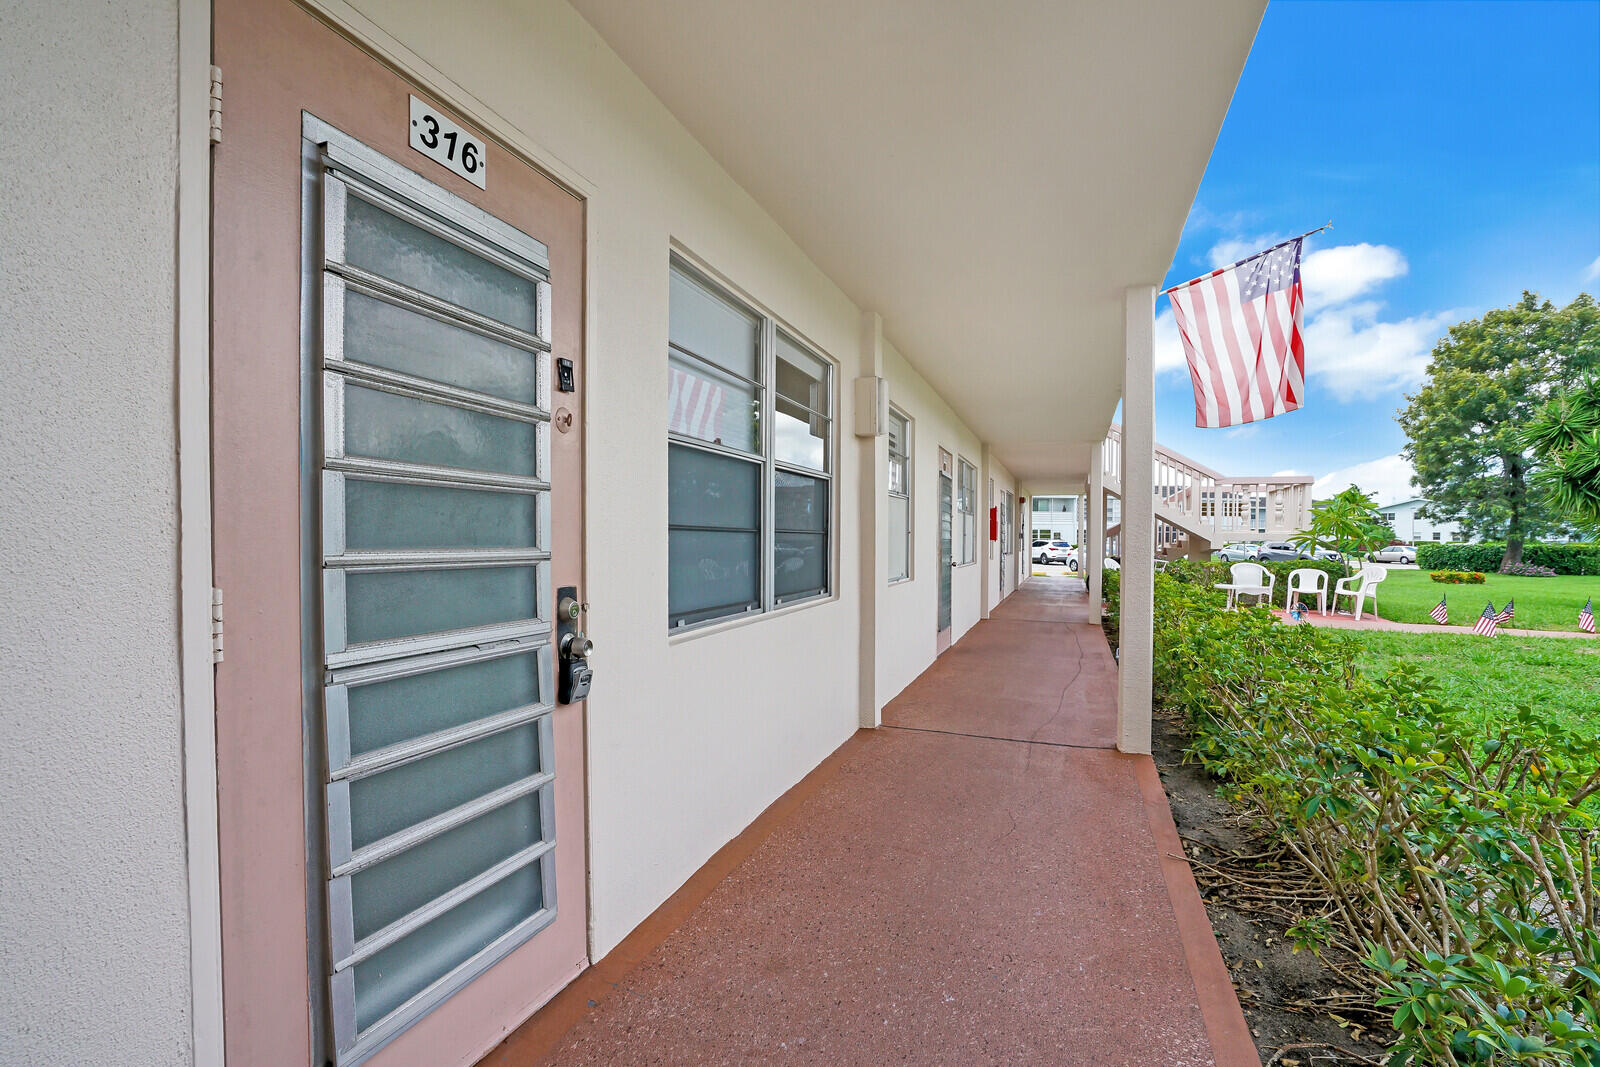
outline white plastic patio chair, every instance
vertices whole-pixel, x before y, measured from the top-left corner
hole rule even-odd
[[[1270,605],[1275,584],[1275,576],[1260,564],[1251,562],[1238,562],[1230,567],[1231,582],[1222,587],[1228,592],[1228,608],[1236,608],[1239,596],[1252,596],[1259,602],[1263,597]]]
[[[1352,610],[1355,621],[1361,620],[1365,600],[1371,599],[1373,614],[1377,611],[1377,585],[1387,577],[1387,568],[1379,564],[1365,563],[1357,575],[1339,580],[1335,585],[1333,595],[1333,608],[1337,611],[1340,597],[1349,597],[1353,599]]]
[[[1328,581],[1328,572],[1315,568],[1297,568],[1290,573],[1286,592],[1286,605],[1292,607],[1297,595],[1315,596],[1319,613],[1323,615],[1327,615]]]

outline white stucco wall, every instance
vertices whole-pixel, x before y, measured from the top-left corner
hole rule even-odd
[[[884,344],[884,368],[892,403],[912,418],[912,578],[888,586],[879,617],[877,667],[880,692],[890,699],[932,663],[937,653],[938,574],[939,570],[939,448],[956,457],[952,465],[953,492],[958,488],[960,458],[979,467],[981,460],[981,443],[938,394],[895,347]],[[955,567],[952,578],[952,640],[957,640],[980,619],[983,587],[979,563]],[[987,537],[986,487],[980,473],[977,493],[979,552],[983,552]],[[953,553],[959,553],[959,515],[957,519]]]
[[[0,680],[0,775],[5,795],[0,842],[0,1060],[7,1064],[185,1064],[191,1062],[189,972],[178,659],[174,300],[176,153],[176,4],[171,0],[137,5],[25,3],[0,10],[0,140],[8,147],[0,198],[4,268],[0,273],[0,363],[7,392],[0,442],[6,465],[0,502]]]
[[[589,184],[590,234],[587,462],[588,598],[597,678],[588,706],[592,952],[602,956],[763,809],[850,736],[857,724],[857,444],[851,433],[851,381],[860,371],[859,311],[692,138],[565,2],[358,0],[357,9],[497,113]],[[673,241],[838,361],[837,564],[837,599],[670,640],[667,631],[667,373],[668,257]]]
[[[1422,517],[1418,513],[1424,503],[1417,501],[1379,509],[1386,514],[1394,514],[1396,519],[1390,524],[1400,542],[1415,544],[1435,542],[1434,533],[1439,532],[1438,542],[1456,541],[1461,537],[1459,524],[1452,522],[1439,522]]]

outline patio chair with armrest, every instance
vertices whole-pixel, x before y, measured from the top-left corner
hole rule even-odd
[[[1327,615],[1328,583],[1328,575],[1326,571],[1315,568],[1297,568],[1290,573],[1286,593],[1286,604],[1291,610],[1297,595],[1315,596],[1319,613]]]
[[[1352,611],[1355,621],[1361,620],[1365,600],[1370,599],[1372,603],[1372,613],[1377,614],[1377,585],[1387,577],[1387,568],[1379,564],[1367,563],[1362,566],[1361,570],[1357,575],[1339,580],[1335,585],[1333,595],[1334,610],[1338,611],[1339,597],[1352,597]]]
[[[1240,596],[1252,596],[1259,604],[1264,597],[1266,603],[1271,604],[1276,577],[1260,564],[1251,562],[1234,563],[1230,568],[1231,581],[1217,586],[1227,592],[1229,609],[1236,608]]]

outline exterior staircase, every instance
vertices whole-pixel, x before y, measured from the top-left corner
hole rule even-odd
[[[1310,525],[1312,477],[1299,475],[1228,477],[1158,443],[1155,447],[1155,483],[1152,487],[1157,553],[1165,558],[1208,559],[1213,550],[1233,541],[1283,541]],[[1113,423],[1102,450],[1103,484],[1106,494],[1122,499],[1120,426]],[[1108,553],[1120,555],[1120,522],[1106,527]]]

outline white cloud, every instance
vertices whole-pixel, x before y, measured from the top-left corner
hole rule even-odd
[[[1320,249],[1306,256],[1301,266],[1305,289],[1307,372],[1313,392],[1326,389],[1339,403],[1374,399],[1420,384],[1434,343],[1448,325],[1461,317],[1460,310],[1421,314],[1394,321],[1383,320],[1383,302],[1376,298],[1375,290],[1408,272],[1408,261],[1398,249],[1382,244],[1359,243]],[[1187,377],[1187,365],[1169,303],[1164,302],[1155,320],[1155,374]],[[1215,266],[1225,265],[1269,246],[1281,239],[1268,234],[1220,240],[1208,253]]]
[[[1305,256],[1302,265],[1302,274],[1308,310],[1314,313],[1321,309],[1338,305],[1362,295],[1378,285],[1406,274],[1409,268],[1405,257],[1394,247],[1362,243],[1320,249]]]
[[[1313,498],[1325,499],[1355,484],[1375,498],[1378,504],[1383,505],[1413,498],[1417,491],[1409,484],[1414,472],[1411,464],[1399,453],[1332,471],[1317,480],[1313,487]]]
[[[1585,269],[1583,276],[1586,281],[1595,281],[1600,280],[1600,256],[1597,256],[1595,260]]]
[[[1282,477],[1302,477],[1307,476],[1309,472],[1291,468],[1274,472],[1268,476],[1273,478]]]
[[[1208,250],[1207,257],[1212,269],[1228,266],[1256,253],[1278,244],[1286,238],[1282,235],[1264,234],[1251,237],[1226,238],[1216,243]]]
[[[1380,321],[1381,305],[1374,300],[1336,306],[1313,316],[1306,327],[1306,365],[1311,384],[1326,387],[1339,401],[1372,400],[1396,390],[1413,387],[1422,382],[1434,342],[1460,314],[1454,311],[1424,314],[1396,321]]]

